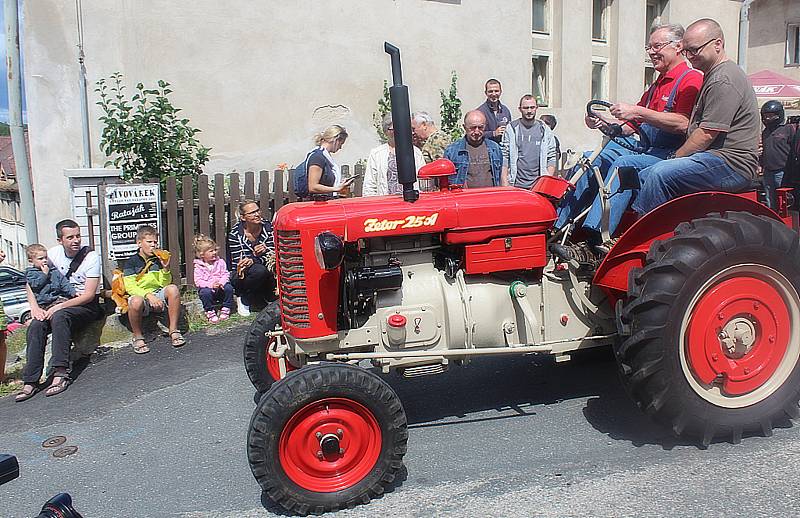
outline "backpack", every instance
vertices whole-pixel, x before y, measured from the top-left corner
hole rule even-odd
[[[316,149],[308,153],[303,161],[299,165],[295,167],[292,173],[292,183],[295,195],[301,198],[309,196],[308,185],[308,160],[316,150]]]
[[[317,147],[308,153],[304,161],[294,169],[292,177],[292,183],[295,194],[298,198],[308,198],[312,197],[308,189],[308,163],[310,159],[314,154],[319,153],[324,155],[323,148]],[[331,163],[326,156],[320,181],[324,185],[334,186],[335,178]],[[315,194],[312,198],[321,199],[328,199],[332,198],[333,194]]]
[[[782,184],[785,187],[800,187],[800,124],[794,124],[794,134],[791,140],[791,144],[786,164],[784,168],[784,174]]]

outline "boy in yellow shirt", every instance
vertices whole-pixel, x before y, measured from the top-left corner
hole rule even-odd
[[[135,353],[140,354],[150,352],[142,332],[142,319],[152,312],[162,312],[167,305],[169,334],[173,347],[179,347],[187,343],[177,327],[180,311],[180,291],[172,281],[171,273],[168,268],[170,257],[169,252],[157,249],[158,243],[158,233],[154,227],[145,224],[137,230],[137,244],[139,248],[137,254],[128,259],[123,270],[123,279],[126,291],[129,295],[128,304],[128,314],[133,334],[132,345]]]

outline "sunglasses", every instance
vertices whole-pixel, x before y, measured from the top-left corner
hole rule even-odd
[[[681,51],[685,56],[690,57],[688,56],[694,57],[698,55],[703,49],[705,47],[710,43],[715,41],[719,38],[714,38],[709,40],[697,48],[693,49],[686,47]]]
[[[644,49],[646,52],[650,52],[651,50],[657,52],[669,45],[676,42],[675,40],[671,40],[669,41],[668,41],[651,45],[649,44],[645,45]]]

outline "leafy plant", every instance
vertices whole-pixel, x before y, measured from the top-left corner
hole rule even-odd
[[[197,176],[201,171],[201,167],[208,161],[210,148],[203,147],[194,136],[201,131],[189,126],[189,119],[179,117],[180,109],[173,106],[168,96],[172,91],[168,82],[159,79],[156,88],[146,88],[139,82],[132,97],[126,98],[122,74],[116,71],[108,80],[100,78],[95,89],[101,99],[96,104],[104,111],[100,119],[104,125],[99,146],[109,159],[105,165],[113,165],[122,169],[125,180],[159,178],[163,185],[169,176],[179,179],[187,175]]]
[[[444,90],[440,90],[441,102],[440,116],[441,118],[441,127],[442,131],[449,135],[452,142],[463,136],[462,115],[461,107],[462,102],[458,96],[457,85],[457,75],[455,71],[452,71],[450,89],[446,95]]]
[[[383,92],[381,97],[378,101],[378,110],[373,113],[373,122],[378,138],[381,143],[387,143],[388,138],[383,129],[383,120],[386,115],[391,112],[391,101],[388,84],[388,80],[384,80],[383,87]]]

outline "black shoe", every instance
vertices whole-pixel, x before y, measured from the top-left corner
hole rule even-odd
[[[554,244],[550,245],[550,251],[563,262],[572,263],[576,266],[594,270],[602,260],[592,247],[583,241],[578,243],[560,244]]]
[[[617,242],[619,238],[612,238],[593,248],[597,251],[599,257],[603,260]]]

